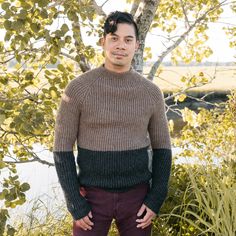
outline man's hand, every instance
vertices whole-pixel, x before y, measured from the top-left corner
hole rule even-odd
[[[82,228],[84,230],[90,230],[92,229],[91,225],[92,226],[95,224],[89,219],[92,218],[92,214],[91,211],[90,211],[87,216],[84,217],[80,219],[75,221],[76,226]]]
[[[144,204],[143,203],[137,214],[138,217],[142,216],[144,213],[145,212],[146,212],[142,219],[137,219],[136,222],[138,222],[137,228],[141,228],[143,229],[150,225],[152,222],[152,218],[153,220],[156,216],[156,213],[154,212]]]

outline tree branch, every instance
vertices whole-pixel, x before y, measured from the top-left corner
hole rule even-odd
[[[151,68],[151,69],[147,78],[151,80],[153,80],[155,74],[158,68],[162,62],[166,55],[167,55],[177,47],[187,36],[195,27],[198,24],[205,19],[210,12],[217,9],[217,8],[221,7],[223,3],[227,1],[228,0],[226,0],[217,5],[212,7],[208,10],[191,25],[190,26],[186,32],[181,35],[179,39],[174,42],[171,46],[167,48],[167,50],[162,53],[159,57],[157,61],[155,62]]]
[[[28,147],[24,145],[18,137],[17,135],[14,135],[18,141],[24,148],[28,153],[32,154],[33,159],[25,161],[26,162],[32,162],[36,161],[42,164],[44,164],[50,166],[54,166],[54,164],[44,160],[40,159],[37,155],[37,154],[31,151],[27,148]],[[18,162],[18,163],[22,163],[20,162],[22,161]]]
[[[85,72],[91,69],[91,68],[88,62],[87,61],[86,57],[81,53],[81,46],[84,47],[84,44],[82,38],[80,26],[79,22],[75,23],[73,23],[72,26],[77,30],[74,30],[75,47],[76,47],[77,54],[80,58],[79,65],[82,72]],[[76,37],[77,36],[79,37]]]
[[[209,95],[210,94],[207,94],[201,98],[193,97],[195,96],[187,95],[187,97],[188,97],[199,102],[204,102],[206,104],[214,106],[218,106],[218,104],[212,103],[204,100],[205,97]]]
[[[10,164],[22,164],[36,162],[36,161],[42,163],[40,164],[44,164],[50,166],[54,166],[54,164],[40,159],[41,158],[33,158],[35,159],[20,161],[4,161],[5,163]]]
[[[92,3],[96,13],[101,16],[106,17],[106,13],[104,12],[102,8],[103,6],[107,1],[105,3],[104,2],[102,6],[98,6],[95,0],[92,0]]]
[[[168,105],[170,106],[167,105],[166,113],[169,111],[171,111],[181,118],[182,118],[182,114],[180,110],[175,108],[174,109],[171,107],[176,105]]]
[[[181,5],[183,12],[183,13],[185,17],[185,22],[188,29],[190,26],[189,20],[187,14],[187,13],[184,6],[183,0],[180,0]]]
[[[4,98],[0,96],[0,102],[19,102],[23,101],[27,99],[31,99],[32,101],[32,96],[24,96],[26,97],[12,99]]]
[[[60,52],[60,54],[76,62],[75,58],[69,54],[62,52]]]
[[[102,7],[110,0],[106,0],[101,6]]]
[[[74,61],[79,64],[79,66],[82,72],[86,72],[86,71],[90,70],[90,66],[85,62],[85,56],[83,61],[82,59],[80,62],[76,61],[75,57],[72,56],[66,53],[62,52],[60,52],[60,54]],[[80,56],[82,56],[81,54]]]
[[[14,56],[4,61],[0,61],[0,64],[5,64],[14,59],[16,57]]]

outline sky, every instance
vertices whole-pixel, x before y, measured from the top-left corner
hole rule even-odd
[[[229,48],[229,40],[226,35],[222,28],[226,24],[218,23],[213,23],[209,25],[209,29],[207,33],[209,37],[207,44],[213,49],[214,54],[204,61],[225,62],[232,61],[236,61],[235,57],[236,53],[232,48]],[[103,10],[107,13],[117,10],[123,11],[131,9],[127,4],[125,0],[111,0],[107,1],[103,0],[96,0],[99,6],[106,2],[104,6],[103,5]],[[164,48],[159,37],[156,37],[149,34],[146,40],[146,46],[150,46],[152,50],[153,58],[151,59],[155,60],[158,56],[164,49]],[[220,22],[229,22],[231,23],[236,22],[236,14],[233,14],[229,8],[226,8],[224,11],[220,20]],[[167,56],[164,61],[170,60],[170,56]]]

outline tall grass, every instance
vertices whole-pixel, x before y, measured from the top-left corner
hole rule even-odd
[[[23,218],[18,218],[14,225],[17,230],[14,236],[47,236],[52,235],[59,236],[71,236],[72,226],[72,221],[71,217],[67,212],[64,206],[57,206],[55,211],[50,211],[48,206],[44,202],[39,199],[36,199],[33,204],[33,206],[29,213],[21,217]]]
[[[50,235],[57,236],[72,236],[72,226],[73,220],[71,216],[66,209],[64,204],[60,203],[55,207],[53,211],[48,209],[51,208],[46,204],[39,198],[34,201],[32,209],[26,214],[20,218],[18,217],[15,218],[14,227],[16,230],[13,236],[52,236]],[[113,222],[109,232],[109,236],[118,236],[118,232],[115,226],[114,222]]]
[[[182,204],[176,207],[168,217],[176,217],[180,219],[180,225],[189,225],[193,227],[193,232],[191,235],[233,236],[236,236],[236,171],[235,164],[233,161],[228,163],[220,168],[215,168],[212,166],[198,166],[197,168],[189,167],[188,172],[190,180],[189,186],[186,190],[186,194]],[[178,235],[184,235],[185,231],[184,227],[180,227]],[[185,200],[193,193],[193,198],[189,201]],[[177,208],[181,208],[181,214],[176,214]]]

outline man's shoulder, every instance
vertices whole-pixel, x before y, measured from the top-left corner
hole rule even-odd
[[[96,81],[97,76],[98,72],[96,67],[95,69],[92,69],[78,76],[70,81],[67,85],[65,89],[65,93],[67,94],[71,94],[73,96],[86,94],[86,92],[89,88],[93,81]]]
[[[162,92],[159,86],[152,81],[143,76],[144,75],[139,74],[141,80],[143,85],[144,89],[146,89],[150,95],[157,97],[162,96]]]
[[[99,70],[98,68],[94,68],[79,75],[74,79],[70,82],[76,83],[80,83],[78,84],[84,83],[88,83],[92,81],[96,80],[97,76],[98,76]]]

